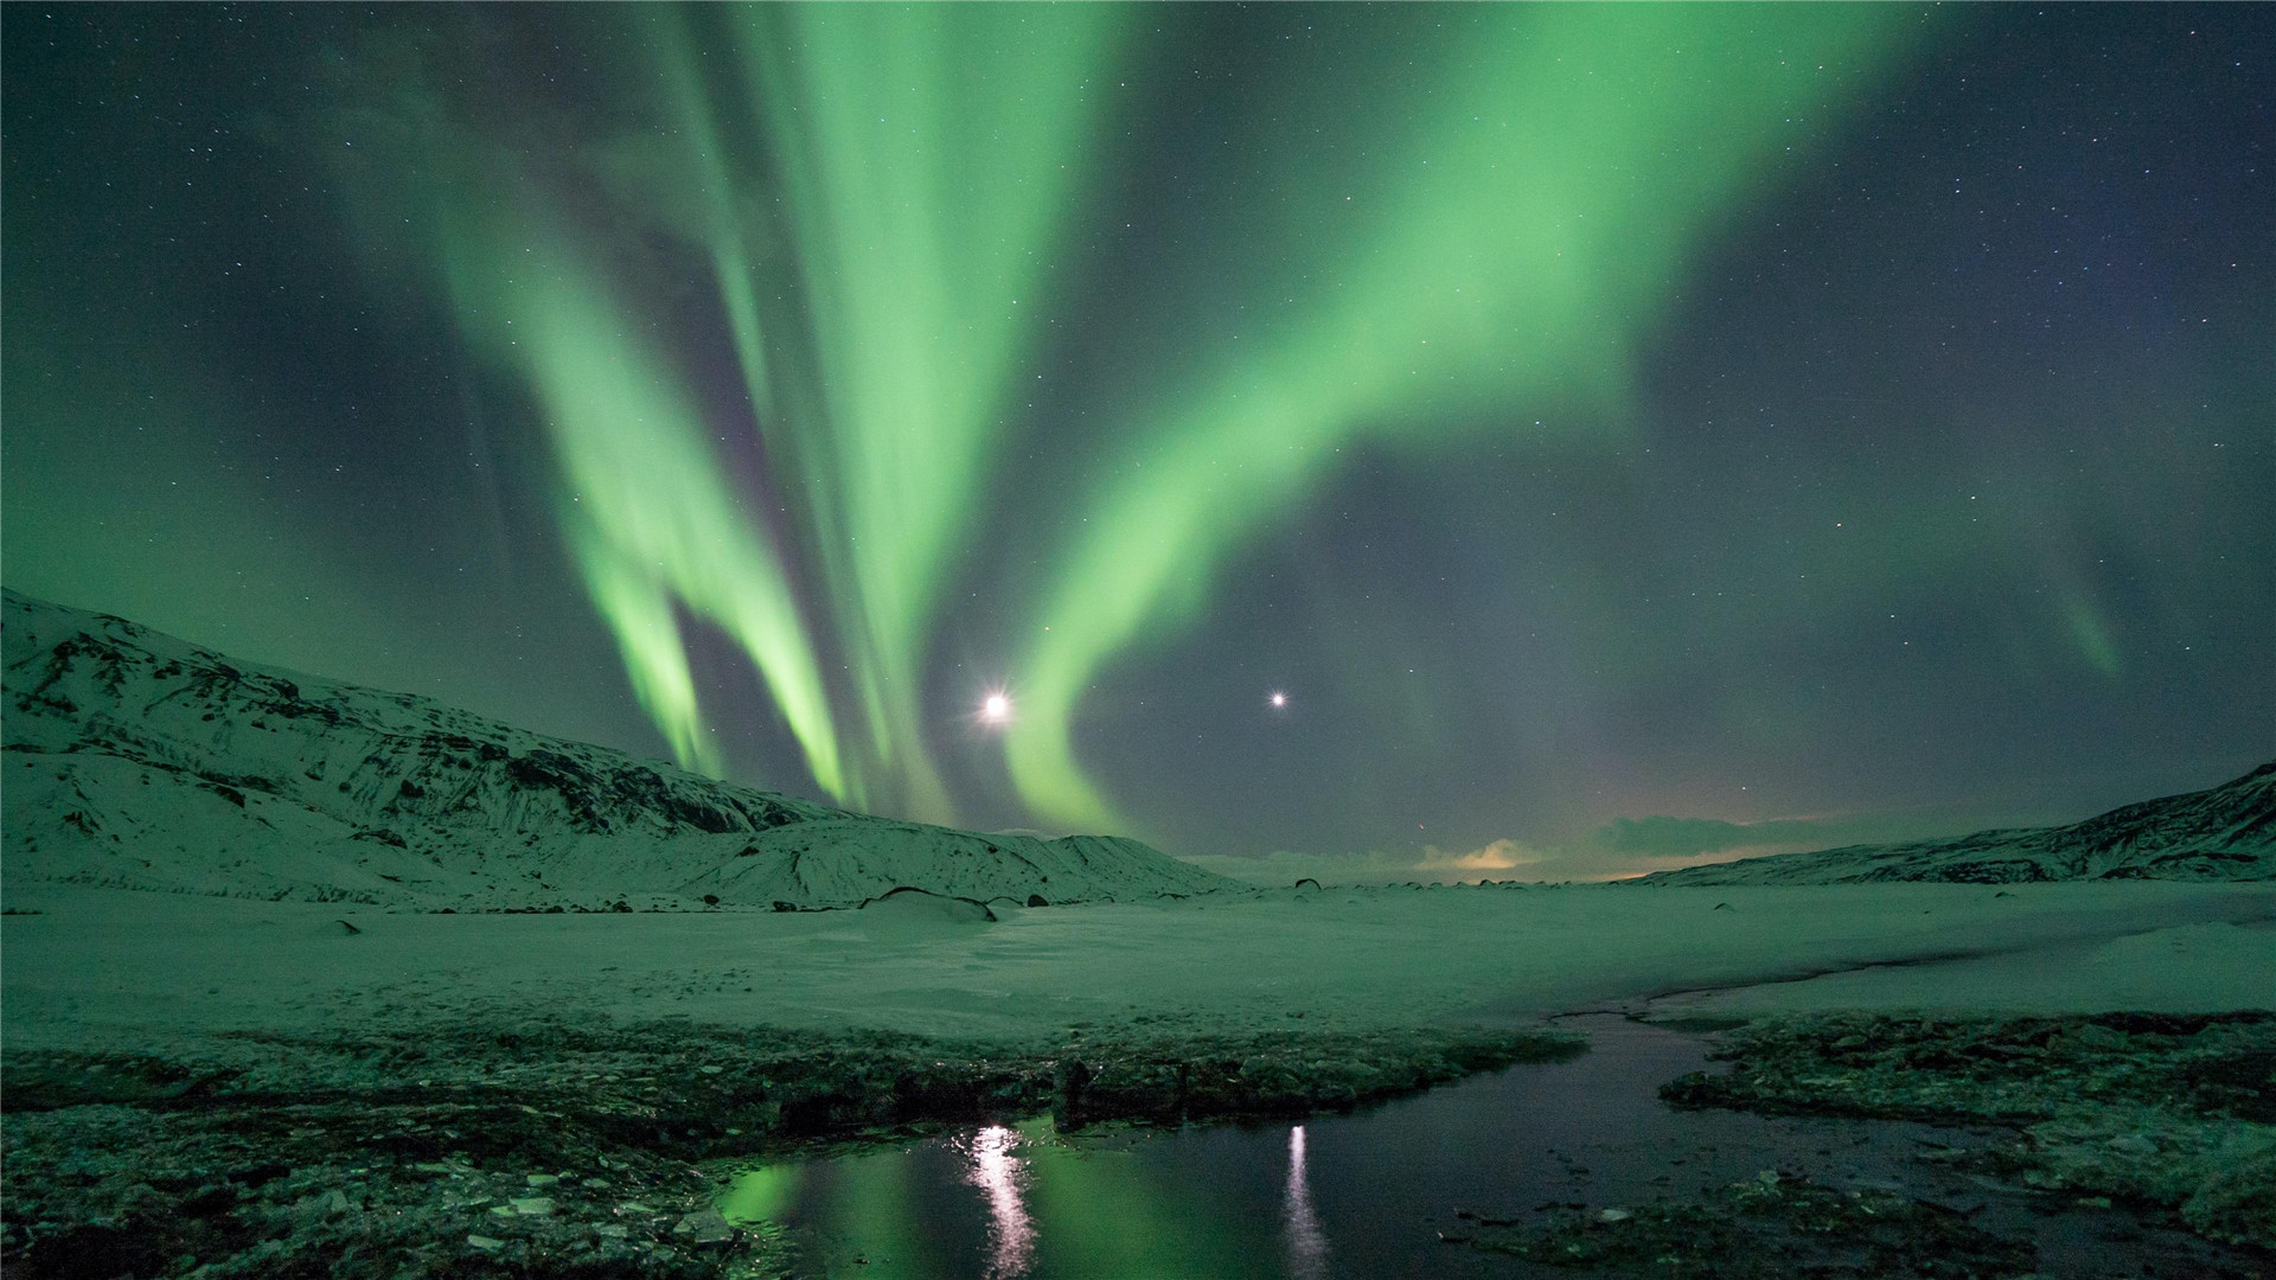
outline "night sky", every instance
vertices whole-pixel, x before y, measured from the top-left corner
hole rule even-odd
[[[130,617],[240,656],[438,698],[519,724],[867,810],[985,828],[1125,831],[1179,853],[1408,874],[1600,876],[1712,851],[1822,845],[2056,819],[2224,780],[2276,754],[2276,10],[2265,6],[1251,7],[8,6],[0,17],[4,143],[4,579],[13,589]]]

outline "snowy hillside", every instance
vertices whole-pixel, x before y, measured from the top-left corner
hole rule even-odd
[[[1894,881],[1940,881],[1990,883],[2102,879],[2223,880],[2276,880],[2276,761],[2219,787],[2128,805],[2067,826],[1987,830],[1962,837],[1886,845],[1851,846],[1815,852],[1763,857],[1656,873],[1633,883],[1680,885],[1813,884]]]
[[[10,889],[39,881],[260,898],[344,901],[456,910],[697,906],[851,906],[900,886],[968,897],[1065,902],[1213,891],[1233,883],[1119,837],[990,836],[866,817],[710,779],[601,748],[532,734],[422,699],[251,666],[116,618],[4,593],[5,770],[0,772],[0,864]]]

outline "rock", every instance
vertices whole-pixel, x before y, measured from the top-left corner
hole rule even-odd
[[[2276,1144],[2240,1158],[2232,1153],[2226,1167],[2215,1170],[2182,1206],[2182,1215],[2192,1228],[2210,1238],[2267,1249],[2276,1245]]]
[[[954,895],[940,894],[908,886],[899,886],[880,896],[864,900],[856,909],[865,913],[865,922],[874,920],[885,927],[902,929],[946,925],[968,925],[998,922],[998,917],[980,900]]]
[[[519,1216],[551,1216],[555,1208],[555,1200],[551,1197],[527,1197],[525,1198],[512,1198],[508,1201],[513,1213]]]
[[[552,1185],[560,1181],[558,1175],[543,1173],[534,1173],[526,1175],[525,1182],[532,1187],[540,1187]]]
[[[477,1249],[487,1251],[501,1250],[507,1242],[499,1238],[476,1234],[471,1234],[466,1237],[467,1244]]]
[[[2108,1149],[2126,1154],[2141,1156],[2155,1155],[2159,1148],[2155,1141],[2143,1135],[2137,1134],[2124,1134],[2107,1140]]]
[[[1598,1221],[1606,1223],[1616,1223],[1630,1219],[1633,1215],[1630,1211],[1618,1208],[1608,1208],[1601,1211],[1597,1216]]]
[[[715,1208],[684,1215],[672,1230],[675,1235],[686,1235],[693,1243],[718,1243],[734,1239],[735,1230]]]

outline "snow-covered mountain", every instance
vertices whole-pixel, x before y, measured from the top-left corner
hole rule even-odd
[[[233,896],[357,902],[430,909],[703,907],[850,906],[903,886],[982,900],[1094,901],[1213,891],[1234,883],[1126,838],[989,835],[873,818],[707,778],[608,749],[532,734],[431,701],[243,663],[115,617],[90,613],[1,592],[5,755],[0,757],[0,867],[7,883],[54,882]]]
[[[1961,837],[1760,857],[1657,873],[1630,883],[1681,885],[1751,885],[1918,881],[1997,883],[2101,879],[2220,880],[2276,880],[2276,761],[2218,787],[2129,805],[2065,826],[1988,830]]]

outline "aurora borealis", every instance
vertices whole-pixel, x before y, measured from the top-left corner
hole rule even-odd
[[[2276,21],[2252,6],[1956,11],[1893,6],[829,7],[113,8],[5,8],[5,580],[20,590],[126,615],[244,656],[432,695],[516,722],[879,812],[980,826],[1129,831],[1183,854],[1370,854],[1387,865],[1608,867],[1697,849],[1635,847],[1639,834],[1772,822],[1781,839],[1894,837],[2085,811],[2218,781],[2265,757],[2276,712],[2276,279],[2269,155]]]

